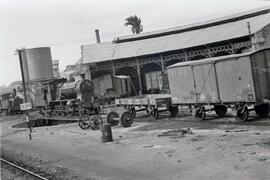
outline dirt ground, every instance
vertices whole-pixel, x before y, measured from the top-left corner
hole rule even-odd
[[[108,180],[145,179],[162,180],[173,179],[177,180],[182,179],[188,180],[199,179],[228,180],[226,179],[261,180],[269,179],[270,175],[270,118],[260,120],[255,118],[253,121],[245,123],[235,123],[233,117],[218,118],[212,116],[206,121],[199,122],[192,117],[163,118],[158,120],[154,120],[148,117],[141,115],[130,128],[116,127],[112,128],[114,141],[109,143],[101,143],[101,133],[99,130],[95,131],[89,129],[85,130],[80,129],[77,123],[52,126],[47,126],[35,128],[32,135],[33,139],[30,141],[28,137],[28,129],[11,128],[12,125],[22,121],[22,116],[15,116],[1,119],[1,152],[8,152],[23,156],[30,158],[29,162],[33,163],[33,159],[38,159],[46,164],[46,168],[53,167],[62,168],[70,179],[104,179]],[[192,128],[183,135],[183,129]]]

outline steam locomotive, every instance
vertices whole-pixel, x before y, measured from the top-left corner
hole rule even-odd
[[[20,104],[23,103],[23,99],[18,96],[17,97],[16,89],[5,88],[2,88],[0,92],[0,115],[8,115],[22,113],[22,111],[20,109]]]
[[[47,102],[47,106],[40,113],[44,115],[46,114],[50,116],[72,116],[93,115],[97,115],[99,112],[100,101],[95,95],[93,82],[84,78],[84,75],[81,75],[82,79],[77,81],[74,79],[68,81],[65,78],[52,81],[49,85],[50,87],[51,97],[52,101]],[[47,100],[47,93],[44,93],[44,98],[46,102]]]

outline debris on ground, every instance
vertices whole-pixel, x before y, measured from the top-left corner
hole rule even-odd
[[[155,145],[145,145],[147,146],[143,146],[143,148],[150,148],[154,146]]]
[[[200,147],[196,148],[196,150],[200,150],[204,148],[203,147]]]
[[[245,143],[241,145],[245,146],[252,146],[257,144],[255,143]]]
[[[266,161],[270,158],[269,157],[263,156],[261,157],[259,157],[258,160],[261,161]]]
[[[164,132],[163,133],[158,135],[158,137],[166,136],[173,137],[179,137],[183,136],[182,137],[186,134],[193,134],[192,129],[190,128],[183,128],[181,129],[177,129]],[[182,134],[179,134],[180,133]]]
[[[208,137],[207,136],[199,135],[198,136],[194,136],[196,137],[189,139],[193,142],[199,142],[204,140]]]
[[[263,146],[270,146],[270,138],[266,139],[263,139],[259,142],[256,144]]]
[[[225,130],[225,132],[241,132],[250,131],[247,129],[238,129],[234,130]]]

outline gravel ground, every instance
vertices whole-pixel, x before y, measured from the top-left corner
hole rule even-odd
[[[26,169],[31,171],[43,177],[45,177],[49,179],[57,179],[61,180],[68,179],[82,179],[71,170],[65,168],[61,166],[54,166],[50,165],[46,162],[41,159],[31,155],[27,155],[21,151],[19,154],[17,150],[6,148],[1,148],[1,157],[6,160]],[[28,175],[22,175],[21,171],[14,171],[14,168],[10,168],[6,165],[2,166],[1,167],[1,173],[2,179],[21,179],[19,178],[26,179],[37,179],[35,178],[29,178],[32,176]]]
[[[6,180],[12,180],[16,179],[25,180],[38,180],[38,178],[35,178],[30,175],[26,174],[21,171],[14,168],[4,163],[1,163],[1,179]]]
[[[216,118],[209,116],[208,121],[198,122],[191,117],[163,118],[156,121],[150,118],[142,117],[137,119],[131,128],[113,127],[113,133],[114,141],[109,143],[101,143],[101,131],[81,130],[76,123],[53,126],[34,128],[32,142],[28,138],[28,131],[8,128],[13,124],[20,121],[17,116],[16,119],[3,120],[1,123],[1,129],[4,133],[1,140],[1,150],[4,155],[23,162],[28,165],[33,164],[32,169],[40,167],[40,171],[44,172],[53,179],[104,179],[108,180],[133,179],[192,179],[242,179],[247,180],[260,179],[264,180],[270,177],[270,136],[270,119],[268,118],[258,121],[257,125],[254,120],[248,123],[237,124],[233,121],[233,117],[220,118]],[[192,128],[183,134],[183,129]]]

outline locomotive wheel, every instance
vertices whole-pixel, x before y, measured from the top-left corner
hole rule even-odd
[[[103,121],[101,116],[97,115],[94,115],[90,117],[89,125],[92,130],[99,130],[101,125],[103,124]]]
[[[131,114],[133,118],[136,118],[136,112],[135,107],[133,107],[129,109],[129,113]]]
[[[81,129],[87,129],[91,126],[89,126],[90,116],[84,115],[85,116],[81,116],[79,119],[78,123]]]
[[[227,111],[227,107],[224,105],[215,105],[214,108],[216,114],[220,117],[222,117],[226,115]]]
[[[108,123],[112,126],[116,126],[120,123],[119,122],[118,120],[115,120],[115,118],[119,118],[119,114],[114,111],[113,111],[109,113],[108,112],[107,119],[107,123]]]
[[[159,113],[158,109],[154,109],[152,113],[152,117],[155,119],[158,119],[159,117]]]
[[[132,124],[134,119],[130,113],[128,112],[124,112],[121,116],[120,122],[121,120],[121,125],[124,127],[130,127]]]
[[[255,111],[258,116],[264,118],[268,117],[268,116],[270,109],[270,104],[266,103],[258,105],[255,106]]]
[[[198,107],[200,108],[196,109],[195,117],[199,120],[201,120],[199,121],[205,120],[206,115],[205,108],[203,107]]]
[[[240,122],[243,122],[248,120],[249,116],[249,112],[247,107],[243,107],[239,109],[238,108],[237,113],[236,120]]]

